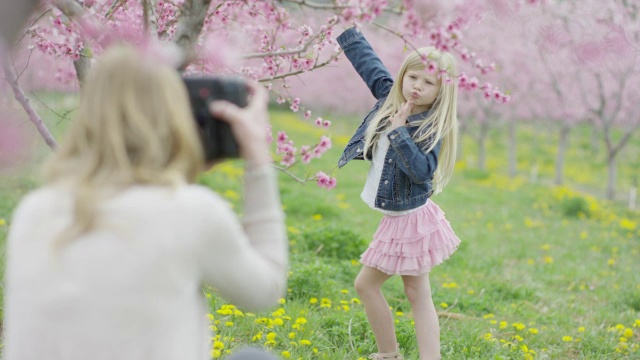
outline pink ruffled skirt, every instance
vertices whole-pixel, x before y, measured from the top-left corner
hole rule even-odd
[[[361,256],[360,260],[362,264],[379,270],[390,275],[419,275],[429,271],[435,266],[443,262],[456,250],[460,243],[460,239],[456,236],[446,218],[444,213],[439,206],[429,199],[426,205],[416,211],[406,215],[396,216],[385,215],[381,221],[371,243],[366,251]]]

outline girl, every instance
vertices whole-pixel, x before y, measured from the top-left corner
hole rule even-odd
[[[429,271],[449,257],[460,243],[439,207],[428,198],[442,190],[449,180],[453,171],[456,154],[457,128],[457,116],[456,111],[457,87],[453,81],[448,83],[426,70],[427,59],[453,76],[455,72],[453,57],[449,54],[439,52],[432,48],[423,48],[413,52],[404,60],[395,82],[370,45],[357,29],[351,28],[342,33],[337,39],[345,54],[378,101],[349,142],[339,162],[340,168],[352,159],[371,160],[371,165],[361,197],[368,205],[384,214],[373,240],[361,258],[363,266],[355,281],[355,288],[360,296],[377,343],[378,353],[372,355],[372,359],[402,359],[397,345],[392,313],[380,290],[384,282],[394,274],[402,275],[405,292],[412,308],[420,359],[440,359],[439,325],[430,290]]]
[[[61,360],[108,359],[201,360],[210,359],[210,340],[202,284],[213,286],[224,298],[249,311],[263,310],[275,305],[286,289],[287,259],[287,239],[274,171],[264,130],[268,120],[266,91],[258,85],[249,84],[250,102],[246,108],[240,109],[226,102],[212,104],[214,114],[230,123],[245,161],[245,214],[241,223],[225,201],[210,189],[194,184],[196,177],[205,167],[203,152],[184,83],[176,71],[156,58],[127,47],[118,46],[103,54],[87,80],[76,116],[61,147],[48,164],[46,185],[23,198],[15,211],[8,238],[8,257],[6,275],[3,359],[8,360]],[[265,355],[247,354],[252,359],[272,358]]]

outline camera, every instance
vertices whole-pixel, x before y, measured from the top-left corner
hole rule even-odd
[[[189,95],[193,115],[196,121],[205,155],[205,160],[209,162],[219,160],[239,157],[239,148],[236,140],[228,123],[213,116],[209,110],[209,104],[216,100],[226,100],[240,107],[245,107],[248,103],[247,85],[241,78],[226,76],[185,76],[183,79]]]

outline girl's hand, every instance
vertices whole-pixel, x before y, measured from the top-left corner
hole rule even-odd
[[[393,130],[406,124],[407,119],[410,114],[414,104],[414,100],[410,98],[407,102],[402,104],[400,110],[395,114],[391,120],[390,130]]]
[[[209,109],[213,115],[229,123],[235,138],[240,148],[240,156],[252,165],[261,165],[271,163],[272,160],[267,142],[267,134],[266,130],[269,122],[268,103],[267,89],[255,82],[247,82],[249,101],[247,107],[241,108],[227,101],[215,101],[210,104]]]

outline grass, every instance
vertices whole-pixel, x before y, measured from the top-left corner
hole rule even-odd
[[[512,179],[507,176],[504,133],[494,129],[488,147],[488,172],[474,170],[474,145],[467,135],[464,139],[464,156],[458,164],[452,181],[443,193],[435,197],[463,243],[452,257],[432,271],[431,279],[434,301],[440,314],[443,359],[636,359],[640,357],[640,273],[637,266],[640,253],[640,216],[620,204],[608,202],[577,191],[572,186],[554,187],[529,182],[528,167],[535,161],[542,170],[539,175],[552,177],[555,140],[538,133],[530,126],[519,129],[518,167],[522,175]],[[357,120],[334,121],[332,128],[333,148],[320,159],[313,160],[309,167],[291,169],[300,178],[322,170],[338,178],[338,187],[330,192],[311,183],[298,184],[284,173],[280,175],[281,197],[287,217],[291,254],[288,295],[271,311],[257,314],[245,313],[215,295],[211,289],[204,289],[210,308],[209,319],[217,334],[212,344],[212,357],[218,357],[246,345],[265,346],[285,359],[363,359],[376,350],[373,338],[352,283],[359,269],[358,256],[365,248],[381,216],[366,206],[359,197],[367,172],[367,163],[354,162],[337,171],[335,164]],[[399,341],[406,359],[418,359],[410,307],[405,297],[400,279],[395,276],[385,284],[384,292],[394,313]],[[584,148],[582,137],[573,143],[567,161],[567,183],[604,187],[605,166],[601,154],[594,156]],[[228,162],[203,175],[200,181],[222,194],[241,213],[241,163]],[[36,186],[38,180],[22,173],[2,182],[0,190],[0,242],[4,243],[12,209],[23,194]],[[274,129],[286,128],[297,145],[313,143],[325,132],[288,113],[275,110],[272,119]],[[619,162],[622,175],[637,172],[631,155]],[[628,153],[638,152],[640,145],[636,138]]]

